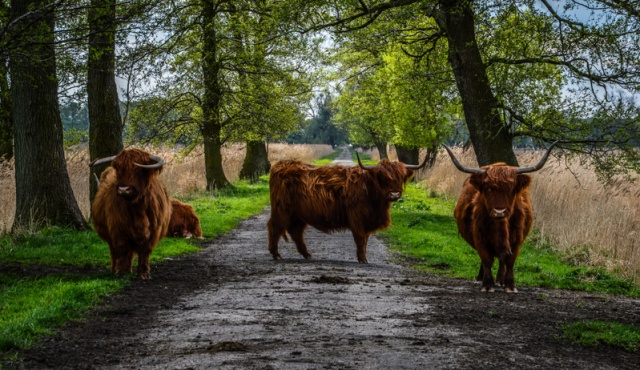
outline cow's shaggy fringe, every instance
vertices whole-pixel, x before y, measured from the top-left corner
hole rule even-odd
[[[171,196],[184,195],[204,190],[206,183],[204,171],[204,157],[202,148],[199,147],[189,153],[185,153],[179,148],[146,148],[146,150],[165,159],[167,163],[161,176]],[[67,167],[72,187],[80,208],[84,216],[88,217],[90,208],[89,201],[89,157],[87,145],[81,145],[66,151]],[[13,160],[7,161],[0,160],[0,216],[0,234],[9,231],[12,225],[15,212],[15,189],[14,166]],[[311,162],[316,159],[334,153],[330,145],[290,144],[271,143],[268,147],[269,158],[272,164],[281,159],[296,159],[305,162]],[[242,166],[246,150],[245,144],[230,144],[224,146],[222,151],[223,163],[223,168],[228,179],[233,182],[237,180]]]
[[[586,161],[573,160],[568,162],[551,157],[543,169],[531,175],[533,179],[530,190],[535,216],[533,229],[537,231],[533,240],[538,243],[548,243],[556,248],[572,263],[599,266],[640,283],[640,181],[631,182],[616,178],[610,185],[604,185],[598,181],[595,174]],[[456,170],[444,150],[439,153],[437,164],[418,178],[423,185],[431,191],[451,199],[457,199],[462,188],[462,184],[467,175]],[[537,163],[544,151],[518,151],[518,158],[521,166],[528,166]],[[458,147],[454,152],[464,166],[477,167],[472,149],[464,153]]]

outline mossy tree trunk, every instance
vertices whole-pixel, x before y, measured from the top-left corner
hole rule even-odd
[[[88,79],[87,84],[89,123],[89,138],[90,160],[112,156],[118,154],[123,148],[122,136],[123,130],[117,87],[115,81],[115,46],[116,18],[116,0],[92,0],[88,13],[89,27]],[[94,173],[99,179],[101,172],[110,165],[107,163],[91,168],[90,179],[90,200],[92,204],[98,187],[94,177]]]
[[[202,12],[203,46],[202,64],[204,87],[204,95],[202,105],[203,113],[202,132],[204,144],[205,163],[207,190],[215,190],[232,186],[223,172],[221,151],[222,143],[221,137],[222,125],[221,109],[222,99],[222,87],[220,83],[220,76],[222,65],[218,59],[219,49],[219,42],[216,30],[217,2],[213,0],[201,0]]]
[[[410,149],[401,145],[395,145],[396,152],[398,157],[398,161],[402,162],[406,164],[413,164],[415,165],[419,163],[419,148],[414,148]]]
[[[379,152],[379,154],[380,160],[384,159],[388,159],[387,146],[386,142],[376,142],[375,145]]]
[[[266,143],[261,141],[247,141],[247,147],[246,154],[240,174],[240,179],[247,179],[251,181],[257,181],[259,177],[269,172],[270,168],[270,163],[268,159],[268,153],[266,147]]]
[[[8,64],[6,60],[1,60],[0,63],[0,158],[7,160],[11,159],[13,156],[13,133],[14,129],[12,113],[12,107],[11,94],[8,82]]]
[[[16,210],[13,227],[13,232],[50,225],[71,227],[81,230],[88,228],[76,201],[69,180],[63,146],[63,131],[58,102],[58,82],[56,78],[56,56],[54,46],[54,13],[50,12],[40,16],[22,19],[29,22],[29,33],[23,35],[23,47],[12,55],[10,66],[12,81],[11,85],[14,120],[14,140],[16,195]],[[11,0],[12,19],[17,20],[32,9],[40,8],[52,2],[45,0]]]
[[[461,98],[466,121],[479,165],[483,166],[497,162],[504,162],[517,167],[518,163],[512,145],[512,137],[509,130],[500,117],[497,100],[491,88],[485,66],[480,53],[475,35],[474,12],[472,2],[465,0],[442,0],[439,15],[436,19],[440,27],[445,30],[448,42],[448,59],[453,71],[456,82]]]

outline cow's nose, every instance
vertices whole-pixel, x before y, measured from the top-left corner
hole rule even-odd
[[[390,192],[388,196],[389,199],[392,200],[398,200],[401,196],[401,192]]]
[[[495,208],[493,209],[494,217],[505,217],[506,215],[506,209],[495,209]]]
[[[118,186],[118,194],[122,195],[126,195],[130,194],[131,190],[131,187],[129,186]]]

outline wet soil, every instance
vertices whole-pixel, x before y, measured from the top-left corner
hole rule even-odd
[[[20,356],[20,360],[4,365],[10,368],[37,369],[454,369],[637,369],[640,363],[640,352],[630,353],[614,347],[583,347],[570,344],[560,339],[559,325],[586,319],[640,323],[640,300],[590,293],[519,287],[520,293],[509,295],[498,289],[493,293],[481,293],[479,285],[471,281],[432,276],[413,270],[398,256],[389,252],[381,239],[370,237],[368,251],[369,264],[358,264],[351,233],[321,234],[310,228],[305,239],[314,258],[307,260],[298,255],[293,244],[280,243],[281,261],[273,260],[267,250],[266,225],[269,216],[267,211],[244,221],[236,230],[204,246],[203,251],[152,266],[152,280],[137,280],[122,292],[108,299],[81,321],[71,323]]]
[[[7,366],[28,369],[332,369],[517,368],[540,369],[633,369],[640,365],[640,353],[631,353],[612,347],[591,348],[571,345],[559,339],[558,325],[588,319],[640,322],[640,301],[599,294],[520,287],[520,294],[482,293],[474,282],[431,276],[409,269],[376,238],[369,239],[368,265],[357,264],[354,243],[349,233],[328,235],[309,230],[306,238],[313,258],[307,261],[297,254],[293,245],[281,242],[282,261],[273,261],[266,248],[266,223],[269,215],[265,213],[242,222],[239,228],[209,244],[201,252],[152,266],[152,280],[137,280],[121,293],[109,299],[82,321],[72,323],[30,350],[20,354],[22,359]]]

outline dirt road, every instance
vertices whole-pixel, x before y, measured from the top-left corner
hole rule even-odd
[[[283,260],[273,261],[266,247],[267,212],[242,222],[238,229],[206,246],[200,253],[169,261],[152,267],[152,281],[136,281],[121,294],[110,299],[87,319],[68,326],[36,348],[25,353],[23,363],[14,365],[28,369],[52,368],[79,369],[511,369],[638,369],[640,353],[630,353],[614,348],[593,349],[570,345],[558,339],[558,325],[583,319],[613,320],[640,323],[640,301],[595,294],[520,287],[520,294],[482,293],[474,282],[429,276],[410,270],[376,238],[369,238],[368,265],[357,264],[355,246],[350,234],[324,235],[311,230],[307,234],[308,247],[314,258],[307,261],[298,255],[292,243],[279,245]]]

